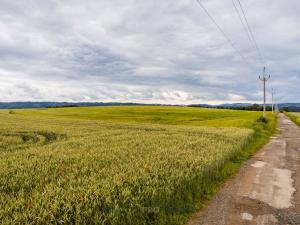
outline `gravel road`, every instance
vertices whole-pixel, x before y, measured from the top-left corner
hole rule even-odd
[[[226,183],[211,201],[206,208],[194,215],[187,225],[278,225],[300,225],[300,128],[282,114],[280,114],[278,124],[279,133],[272,138],[269,143],[265,146],[253,157],[243,165],[239,173],[231,180]]]

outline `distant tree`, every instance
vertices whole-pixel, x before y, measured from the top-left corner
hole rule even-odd
[[[267,106],[266,109],[268,111],[272,111],[272,106]]]
[[[284,112],[289,112],[289,108],[287,107],[283,107],[282,110]]]
[[[254,111],[261,111],[261,106],[257,104],[253,104],[252,109]]]

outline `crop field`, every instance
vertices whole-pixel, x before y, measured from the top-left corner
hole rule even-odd
[[[125,107],[115,107],[67,108],[20,110],[0,110],[0,224],[150,224],[183,224],[192,213],[204,204],[222,182],[237,171],[242,161],[246,159],[266,142],[275,129],[276,117],[269,115],[269,124],[263,124],[258,121],[261,113],[255,112],[175,107],[137,106]]]

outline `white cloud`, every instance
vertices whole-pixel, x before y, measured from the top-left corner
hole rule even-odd
[[[0,0],[0,101],[22,101],[26,100],[39,101],[107,101],[184,104],[191,103],[245,101],[256,101],[260,99],[261,84],[258,79],[261,68],[257,55],[251,46],[234,10],[231,0],[203,0],[203,3],[255,68],[250,70],[229,45],[195,1],[191,0],[140,1],[136,0],[88,0],[83,2],[78,0],[64,1],[17,1]],[[300,66],[299,50],[300,31],[298,22],[300,18],[299,11],[300,1],[292,0],[288,4],[280,0],[269,1],[265,0],[243,0],[247,15],[258,43],[261,48],[272,76],[272,85],[278,93],[278,101],[299,101],[300,95],[298,90]]]

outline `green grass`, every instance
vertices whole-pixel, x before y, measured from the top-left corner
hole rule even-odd
[[[264,144],[275,130],[276,118],[269,115],[269,124],[258,123],[261,113],[249,112],[178,107],[136,107],[108,107],[76,108],[0,111],[0,220],[2,224],[184,224],[191,214],[197,210],[215,193],[222,182],[237,172],[242,162],[248,158],[260,147]]]
[[[293,122],[300,126],[300,113],[295,113],[289,112],[291,113],[285,113]]]

